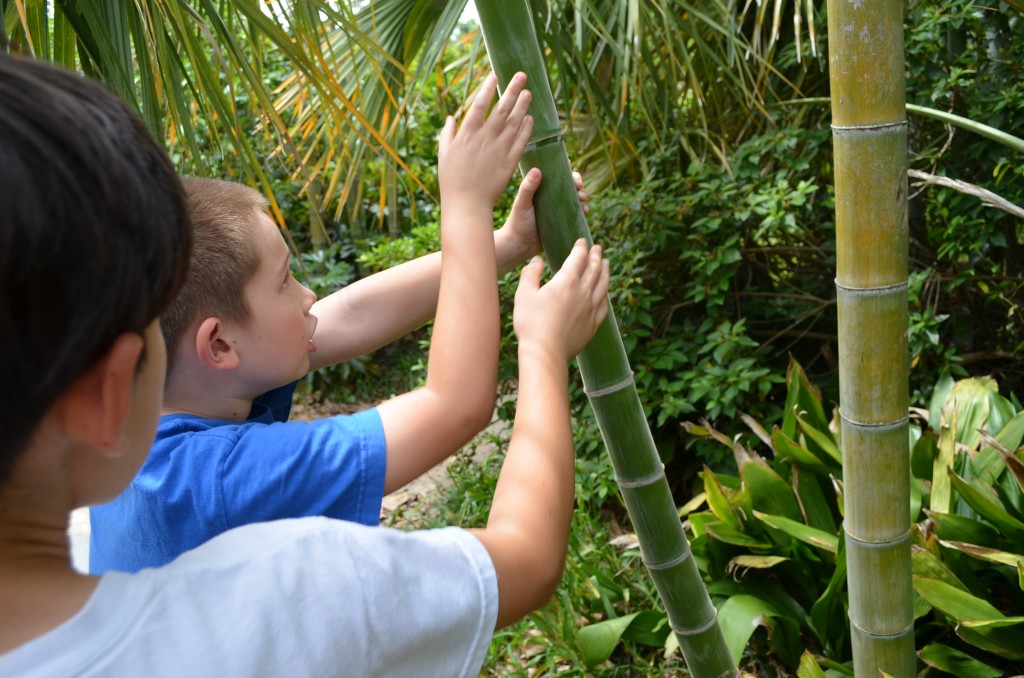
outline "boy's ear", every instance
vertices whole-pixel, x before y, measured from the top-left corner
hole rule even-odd
[[[240,361],[233,340],[224,322],[216,317],[209,317],[202,321],[196,335],[196,353],[202,363],[210,369],[233,369],[237,367]]]
[[[62,426],[66,435],[88,444],[109,456],[117,456],[120,452],[121,434],[131,406],[136,372],[144,344],[143,336],[130,332],[119,335],[110,348],[94,365],[76,379],[60,398],[60,414]]]

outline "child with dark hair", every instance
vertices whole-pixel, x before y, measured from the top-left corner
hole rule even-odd
[[[41,63],[0,55],[0,318],[0,441],[0,676],[223,675],[478,675],[494,628],[511,623],[546,602],[561,576],[573,502],[574,466],[567,393],[568,361],[584,346],[605,316],[608,271],[599,249],[580,240],[555,277],[541,286],[543,263],[537,258],[523,270],[514,310],[520,368],[518,414],[486,528],[406,532],[322,518],[284,520],[232,529],[160,568],[98,576],[81,575],[73,569],[65,531],[70,509],[109,501],[126,487],[142,463],[154,436],[164,386],[166,353],[157,316],[183,282],[192,234],[183,195],[170,163],[137,116],[107,90],[88,79]],[[501,119],[489,124],[482,105],[470,111],[461,129],[448,129],[449,143],[489,146],[505,129]]]

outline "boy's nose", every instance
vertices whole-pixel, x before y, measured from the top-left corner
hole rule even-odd
[[[317,298],[315,293],[309,288],[304,285],[302,285],[305,292],[305,297],[304,301],[305,311],[308,313],[312,306],[315,302]]]

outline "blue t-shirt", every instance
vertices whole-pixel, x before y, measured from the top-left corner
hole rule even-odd
[[[386,452],[383,425],[376,409],[309,422],[286,422],[295,383],[255,400],[248,422],[219,421],[186,414],[162,415],[152,450],[136,478],[115,501],[90,508],[90,574],[101,574],[108,570],[134,572],[146,567],[158,567],[223,532],[248,523],[319,515],[377,526],[383,497]]]

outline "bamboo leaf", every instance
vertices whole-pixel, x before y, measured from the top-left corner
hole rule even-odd
[[[765,514],[754,510],[754,515],[768,525],[812,546],[823,549],[835,555],[838,547],[838,537],[834,534],[830,534],[796,521],[781,516]]]
[[[918,652],[918,656],[928,665],[943,672],[963,678],[997,678],[1004,673],[1000,670],[986,664],[957,649],[936,643],[932,643],[924,647]]]

